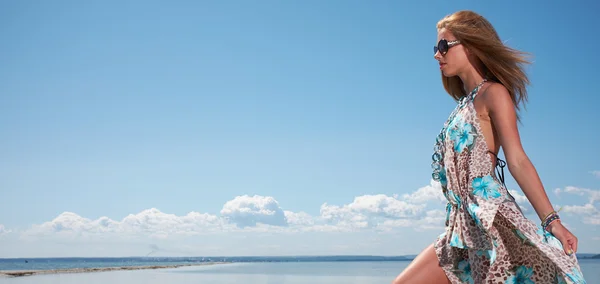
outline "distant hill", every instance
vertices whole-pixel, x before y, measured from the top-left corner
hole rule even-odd
[[[588,259],[591,258],[595,259],[600,258],[600,254],[594,253],[577,253],[577,257],[580,258]]]
[[[403,256],[380,256],[358,255],[334,255],[332,256],[255,256],[233,257],[229,256],[219,257],[205,257],[212,260],[236,262],[333,262],[354,261],[352,262],[361,261],[408,261],[414,259]]]

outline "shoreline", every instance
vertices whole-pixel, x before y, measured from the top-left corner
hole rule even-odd
[[[204,262],[200,263],[181,264],[165,265],[153,265],[131,266],[103,267],[79,268],[52,269],[44,270],[0,270],[0,277],[11,277],[9,278],[49,274],[83,273],[101,272],[118,271],[144,270],[157,269],[165,269],[196,266],[203,266],[230,263],[228,262]]]

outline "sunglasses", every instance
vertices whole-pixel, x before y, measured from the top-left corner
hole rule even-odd
[[[454,46],[461,43],[460,42],[459,40],[452,41],[448,41],[444,39],[443,39],[438,42],[437,46],[434,46],[434,54],[435,54],[439,51],[441,55],[445,55],[448,52],[449,48]]]

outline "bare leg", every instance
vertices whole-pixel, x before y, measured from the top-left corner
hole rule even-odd
[[[413,284],[428,284],[433,283],[437,284],[450,283],[450,282],[442,269],[438,264],[438,260],[432,243],[418,255],[409,265],[391,284],[402,284],[406,283]]]

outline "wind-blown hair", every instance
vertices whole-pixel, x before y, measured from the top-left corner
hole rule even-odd
[[[527,53],[512,48],[505,45],[500,39],[495,29],[489,21],[482,16],[472,11],[463,10],[446,16],[437,23],[437,27],[438,31],[444,28],[452,33],[470,53],[473,64],[477,70],[484,78],[502,84],[508,91],[517,111],[520,109],[519,105],[524,104],[527,100],[527,90],[525,86],[529,84],[529,80],[524,70],[524,65],[531,63],[526,59]],[[456,100],[466,95],[467,93],[459,76],[447,77],[442,74],[442,80],[445,90]]]

